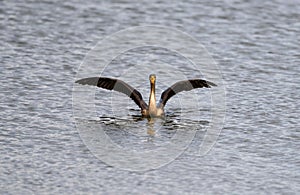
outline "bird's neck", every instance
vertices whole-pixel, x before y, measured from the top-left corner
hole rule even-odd
[[[149,101],[149,111],[150,113],[156,111],[156,104],[155,89],[155,83],[151,83],[151,87]]]

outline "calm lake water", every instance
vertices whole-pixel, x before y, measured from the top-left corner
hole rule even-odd
[[[183,2],[141,1],[104,2],[92,1],[81,2],[72,0],[67,2],[55,1],[38,2],[34,1],[8,1],[0,2],[0,43],[1,47],[0,124],[0,194],[89,194],[93,193],[106,194],[297,194],[300,190],[300,123],[299,119],[300,93],[300,1],[274,1],[270,2],[252,1],[187,1]],[[173,97],[168,103],[166,120],[157,120],[151,123],[139,117],[139,111],[130,99],[122,95],[86,86],[80,87],[83,98],[84,90],[93,89],[96,95],[92,100],[95,104],[96,117],[83,116],[76,118],[72,100],[74,84],[79,67],[88,52],[103,38],[124,29],[139,25],[156,25],[174,28],[187,33],[204,45],[217,63],[222,76],[226,94],[226,113],[223,128],[214,146],[207,155],[199,156],[195,155],[211,122],[211,111],[210,90],[200,89],[194,92]],[[102,75],[122,78],[139,90],[147,102],[149,86],[147,74],[156,73],[158,81],[157,96],[174,81],[172,76],[182,73],[192,78],[201,76],[191,68],[191,63],[181,56],[161,48],[148,47],[129,51],[113,60]],[[194,131],[195,135],[189,147],[174,160],[158,168],[144,171],[125,170],[101,161],[88,147],[78,127],[90,130],[85,135],[92,137],[98,134],[97,128],[101,127],[113,142],[126,149],[141,152],[163,147],[177,133]],[[200,99],[196,108],[193,102],[180,108],[181,99],[192,94]],[[150,68],[148,72],[135,69],[135,65],[147,64],[149,61],[159,65],[165,69]],[[157,159],[150,159],[149,164],[155,164]],[[94,71],[90,76],[96,76]],[[162,158],[168,154],[161,154]]]

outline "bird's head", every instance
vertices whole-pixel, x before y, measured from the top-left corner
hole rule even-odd
[[[153,84],[155,83],[156,79],[156,75],[155,74],[151,74],[149,77],[150,83]]]

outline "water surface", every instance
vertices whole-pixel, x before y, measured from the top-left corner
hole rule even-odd
[[[101,2],[95,1],[80,2],[75,0],[66,2],[57,1],[27,2],[6,1],[1,3],[0,14],[2,24],[0,28],[1,59],[0,112],[1,123],[0,192],[14,194],[68,193],[139,194],[151,193],[172,194],[192,193],[215,194],[267,194],[271,193],[284,194],[296,194],[300,191],[299,161],[299,99],[300,89],[299,22],[300,4],[296,1],[249,2],[239,1],[212,2],[208,1],[197,2],[191,1],[169,3],[160,1]],[[176,115],[178,98],[168,105],[169,120],[155,123],[162,130],[153,136],[147,133],[147,120],[135,120],[139,112],[133,103],[122,95],[98,90],[95,97],[98,119],[82,119],[83,123],[100,124],[108,127],[105,132],[120,145],[129,149],[142,150],[149,150],[153,147],[159,147],[179,129],[186,128],[197,121],[199,127],[189,149],[172,162],[158,169],[144,172],[133,172],[114,168],[102,162],[93,155],[81,139],[74,123],[72,104],[72,90],[77,70],[85,55],[97,42],[110,34],[129,27],[146,24],[168,26],[187,32],[203,44],[218,62],[226,87],[226,99],[227,109],[224,127],[213,149],[206,155],[201,157],[194,155],[202,139],[210,119],[209,105],[203,100],[199,110],[184,110],[189,113],[203,112],[202,118],[188,118],[189,123],[182,123]],[[194,71],[184,68],[188,62],[181,58],[157,49],[156,55],[166,64],[174,66],[174,70],[183,70],[192,75]],[[115,61],[120,70],[142,60],[143,53],[129,52]],[[123,107],[119,105],[120,114],[113,119],[109,108],[104,108],[107,95],[115,100],[124,98]],[[126,80],[139,89],[147,100],[148,92],[148,81],[131,79]],[[107,76],[121,76],[120,72],[107,69]],[[160,82],[158,93],[173,82]],[[202,90],[195,92],[203,98],[211,94]]]

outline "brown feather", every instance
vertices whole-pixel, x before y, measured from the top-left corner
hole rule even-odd
[[[162,93],[159,105],[160,108],[163,108],[166,104],[169,99],[173,96],[180,92],[185,91],[189,91],[196,88],[204,88],[202,87],[210,88],[211,86],[215,86],[217,85],[211,82],[200,79],[193,79],[191,80],[186,80],[177,82],[167,89]]]
[[[74,83],[78,83],[84,85],[90,85],[95,86],[109,90],[112,90],[120,92],[127,95],[129,97],[142,109],[147,109],[148,107],[144,100],[143,99],[141,94],[135,89],[128,84],[120,80],[116,79],[101,77],[89,77],[91,78],[86,78],[78,80]]]

